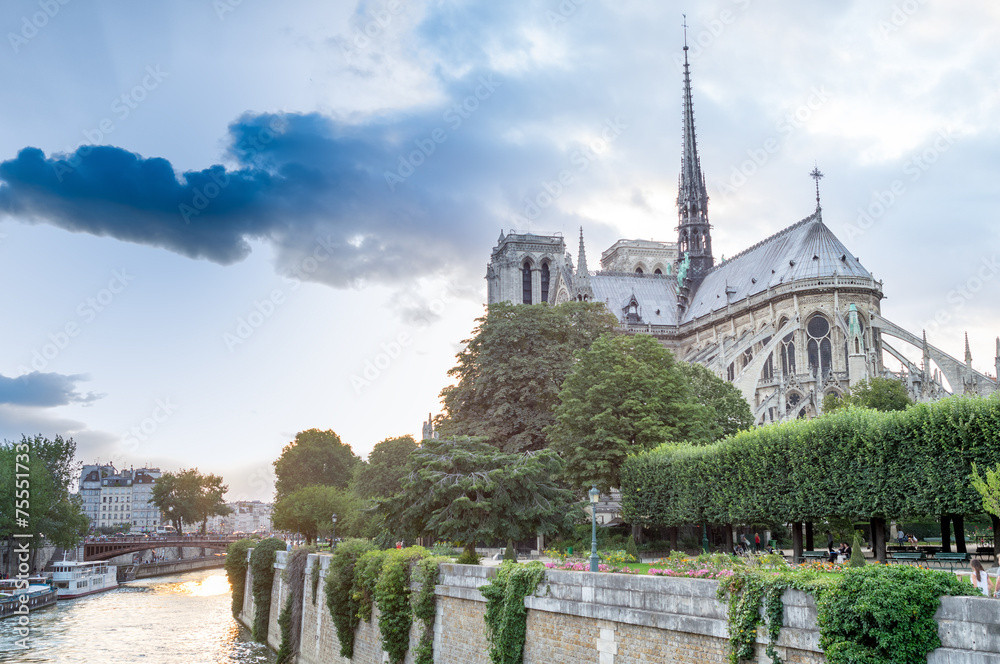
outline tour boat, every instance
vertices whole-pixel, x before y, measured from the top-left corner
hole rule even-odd
[[[86,562],[62,561],[53,564],[52,581],[57,593],[58,599],[70,599],[113,589],[118,587],[117,576],[117,567],[104,561]]]
[[[0,618],[35,610],[56,603],[56,592],[47,582],[46,577],[33,577],[22,580],[18,579],[8,579],[0,580]],[[25,595],[24,601],[20,598]],[[23,608],[26,604],[27,610]]]

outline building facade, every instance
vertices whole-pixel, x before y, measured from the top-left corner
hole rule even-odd
[[[582,228],[575,267],[561,234],[501,233],[487,268],[488,302],[541,303],[557,304],[573,300],[604,302],[626,332],[652,334],[684,361],[700,363],[735,385],[749,402],[757,424],[819,415],[825,395],[840,395],[861,380],[883,376],[901,378],[915,401],[930,401],[952,394],[990,394],[997,391],[1000,371],[1000,337],[992,375],[974,368],[967,337],[965,359],[960,361],[928,343],[925,335],[910,333],[882,316],[883,287],[823,222],[818,169],[811,174],[816,180],[816,208],[808,216],[719,264],[713,255],[707,191],[696,142],[690,72],[685,44],[682,157],[677,202],[679,220],[676,241],[619,240],[601,255],[601,271],[588,271]],[[901,372],[891,373],[883,362],[887,354],[902,364]],[[922,360],[914,363],[900,350],[908,345],[920,353]]]
[[[264,534],[272,532],[271,517],[273,505],[269,503],[264,503],[258,500],[230,502],[226,504],[234,511],[230,514],[222,516],[213,516],[208,519],[207,527],[209,531],[222,534],[241,533],[259,533]]]
[[[83,509],[89,520],[91,528],[128,527],[131,532],[154,532],[162,521],[161,514],[152,502],[152,489],[161,473],[159,468],[143,468],[118,471],[111,465],[92,464],[82,466],[79,493],[81,497]]]

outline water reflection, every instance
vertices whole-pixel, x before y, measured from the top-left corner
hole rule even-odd
[[[106,661],[152,664],[274,664],[273,654],[264,646],[251,641],[248,632],[231,617],[229,584],[222,570],[205,570],[186,574],[136,581],[115,590],[88,597],[59,602],[56,606],[33,613],[29,650],[16,649],[15,620],[0,620],[0,662],[78,664]]]

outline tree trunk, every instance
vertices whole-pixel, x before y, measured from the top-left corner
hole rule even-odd
[[[964,515],[953,515],[953,521],[955,534],[956,550],[959,553],[967,553],[967,547],[965,538]]]
[[[668,538],[669,536],[670,548],[671,552],[676,551],[678,543],[678,527],[673,526],[668,529],[669,533]]]
[[[1000,517],[991,514],[990,516],[994,535],[993,536],[994,557],[996,564],[1000,565],[1000,546]]]
[[[805,522],[806,534],[806,538],[805,549],[808,551],[814,551],[814,532],[813,523],[810,521]]]
[[[872,548],[874,556],[877,562],[885,564],[887,562],[886,545],[886,524],[885,519],[876,517],[871,519],[870,523],[872,539]]]
[[[643,528],[641,524],[633,524],[631,527],[631,535],[633,539],[637,545],[642,543],[643,539]]]
[[[794,522],[792,525],[792,549],[793,565],[802,561],[801,559],[803,551],[802,522]]]
[[[941,522],[942,552],[951,552],[951,547],[950,543],[951,539],[951,519],[950,515],[941,515]]]
[[[724,553],[732,553],[734,549],[733,532],[733,524],[726,524],[724,527]]]

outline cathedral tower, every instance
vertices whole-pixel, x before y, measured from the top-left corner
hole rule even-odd
[[[694,119],[685,24],[684,57],[683,131],[682,165],[679,178],[677,204],[679,216],[678,237],[679,263],[690,261],[686,276],[697,284],[714,265],[711,243],[710,226],[707,213],[708,197],[697,149]]]

